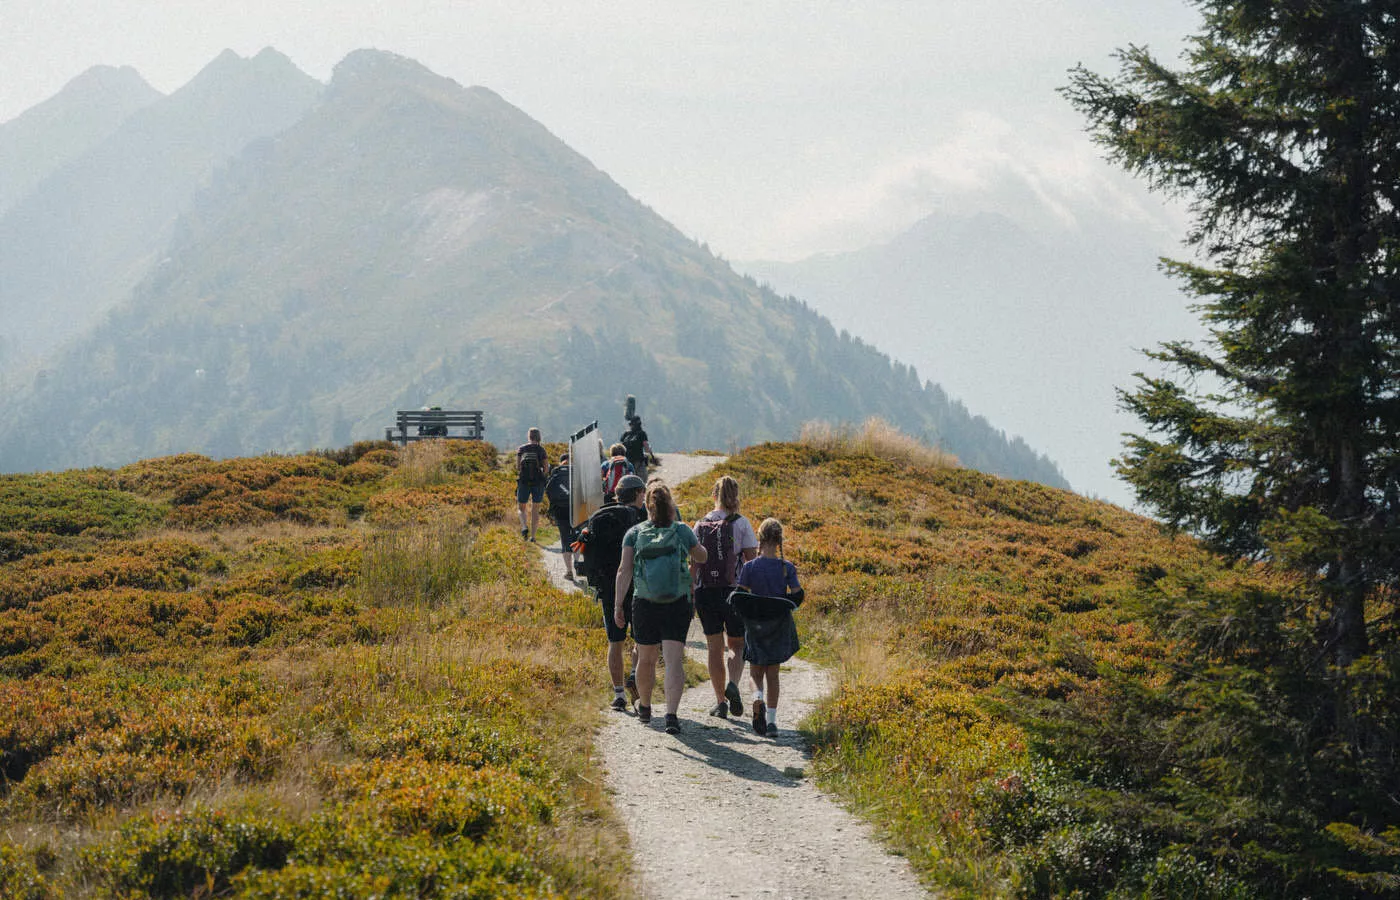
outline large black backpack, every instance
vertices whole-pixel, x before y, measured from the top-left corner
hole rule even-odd
[[[580,569],[593,587],[604,587],[611,584],[615,578],[621,560],[623,539],[629,529],[645,517],[645,510],[625,505],[615,504],[603,507],[592,515],[582,529],[583,554]]]
[[[544,490],[552,514],[568,516],[570,509],[570,472],[568,464],[557,466],[550,471]]]
[[[540,457],[533,449],[518,451],[519,466],[518,475],[518,483],[533,486],[542,482],[544,477]]]
[[[629,430],[622,433],[620,440],[625,449],[625,455],[628,460],[635,464],[645,461],[644,432]]]

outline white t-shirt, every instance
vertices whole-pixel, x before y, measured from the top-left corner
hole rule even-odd
[[[742,554],[743,550],[751,549],[758,550],[759,544],[749,519],[741,515],[733,522],[733,532],[735,548]],[[713,510],[695,524],[695,530],[698,531],[700,521],[721,521],[730,514],[722,510]]]

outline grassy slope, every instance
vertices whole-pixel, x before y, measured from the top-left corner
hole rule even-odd
[[[589,751],[594,703],[584,700],[605,646],[592,603],[548,586],[529,547],[502,524],[512,484],[489,446],[455,444],[396,451],[364,445],[334,456],[267,457],[219,462],[188,456],[147,461],[126,468],[0,478],[0,896],[29,898],[73,894],[320,896],[333,884],[350,896],[380,892],[456,896],[624,895],[625,843],[614,828]]]
[[[319,895],[332,883],[354,894],[383,889],[433,894],[468,885],[481,894],[623,894],[626,859],[588,749],[603,640],[591,602],[553,590],[508,524],[510,480],[488,448],[457,445],[401,453],[365,446],[334,456],[269,457],[219,462],[186,455],[121,468],[0,479],[0,762],[8,782],[0,796],[0,896],[38,897],[75,891],[182,896],[205,889],[256,896]],[[1121,703],[1124,693],[1147,698],[1170,678],[1182,652],[1144,624],[1143,597],[1187,598],[1205,587],[1280,591],[1260,573],[1226,569],[1189,540],[1167,538],[1149,520],[1060,491],[945,466],[934,453],[893,440],[858,442],[817,435],[811,442],[750,447],[716,471],[740,478],[749,517],[779,516],[812,600],[798,613],[806,651],[838,667],[843,680],[814,723],[818,772],[880,826],[929,880],[962,895],[1249,896],[1248,889],[1198,855],[1141,839],[1180,833],[1171,798],[1112,781],[1126,770],[1105,763],[1160,747],[1151,703]],[[1139,708],[1141,720],[1111,722],[1089,741],[1039,726],[1058,720],[1070,729]],[[1240,806],[1221,821],[1223,853],[1256,813]],[[705,483],[679,492],[687,521],[710,506]],[[1103,747],[1104,759],[1084,757],[1084,746]]]
[[[715,471],[737,476],[744,490],[744,511],[755,521],[772,514],[786,523],[786,555],[796,563],[811,599],[797,614],[806,650],[837,667],[843,682],[815,721],[816,766],[823,779],[874,821],[928,880],[959,895],[1101,896],[1127,884],[1130,866],[1147,867],[1136,889],[1158,896],[1229,894],[1234,887],[1195,857],[1113,843],[1138,841],[1132,826],[1086,811],[1085,796],[1104,792],[1098,760],[1079,758],[1078,742],[1058,743],[1053,731],[1025,728],[1025,722],[1091,721],[1126,684],[1147,693],[1164,682],[1179,652],[1144,623],[1138,596],[1144,584],[1170,596],[1197,582],[1269,585],[1261,574],[1227,570],[1187,538],[1169,538],[1150,520],[1070,493],[939,465],[927,452],[896,437],[882,447],[878,433],[873,442],[832,440],[752,447]],[[1158,811],[1140,795],[1125,791],[1138,816]],[[698,485],[686,493],[693,504],[702,501]],[[1143,728],[1159,725],[1144,708]]]

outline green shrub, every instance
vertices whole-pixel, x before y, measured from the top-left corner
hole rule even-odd
[[[50,883],[41,875],[30,854],[11,844],[0,843],[0,896],[9,900],[49,900],[57,895]]]
[[[228,890],[232,877],[249,868],[276,869],[285,865],[295,844],[295,831],[288,823],[251,814],[238,815],[201,809],[190,813],[177,813],[169,817],[136,819],[122,826],[116,839],[82,852],[81,864],[88,877],[116,893],[137,893],[158,898],[188,897],[200,893],[208,897]]]

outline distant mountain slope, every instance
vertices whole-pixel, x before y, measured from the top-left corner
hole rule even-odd
[[[0,124],[0,216],[52,172],[84,153],[110,135],[132,114],[163,96],[130,67],[94,66],[70,81],[54,96],[10,120]]]
[[[0,421],[0,459],[10,468],[109,464],[184,448],[224,455],[335,444],[381,434],[394,409],[433,403],[486,409],[489,437],[505,445],[536,423],[554,438],[598,416],[617,415],[624,393],[638,393],[649,431],[660,448],[719,446],[793,435],[803,420],[885,416],[909,432],[941,442],[971,466],[1062,485],[1055,466],[1022,443],[1012,442],[901,365],[835,329],[813,311],[758,288],[685,237],[523,113],[483,87],[466,89],[393,55],[361,50],[341,62],[320,104],[275,139],[255,144],[226,168],[181,221],[165,261],[93,335],[52,362],[49,376],[14,402]],[[53,409],[73,410],[74,420],[54,422]]]
[[[32,360],[95,321],[100,313],[125,296],[142,279],[169,241],[173,223],[214,170],[254,140],[278,132],[300,118],[319,93],[321,85],[273,50],[246,60],[227,50],[181,89],[133,114],[107,139],[47,177],[0,220],[0,332],[16,357]]]
[[[1155,231],[1090,215],[1060,229],[1024,227],[1004,215],[931,215],[889,243],[856,252],[815,257],[795,263],[742,262],[735,265],[780,292],[803,299],[836,324],[914,365],[966,403],[1050,453],[1078,489],[1128,504],[1130,494],[1113,478],[1108,462],[1121,448],[1120,434],[1137,426],[1132,418],[1117,411],[1115,389],[1148,363],[1136,350],[1168,338],[1189,337],[1196,330],[1174,285],[1156,271],[1157,256],[1171,249]]]

